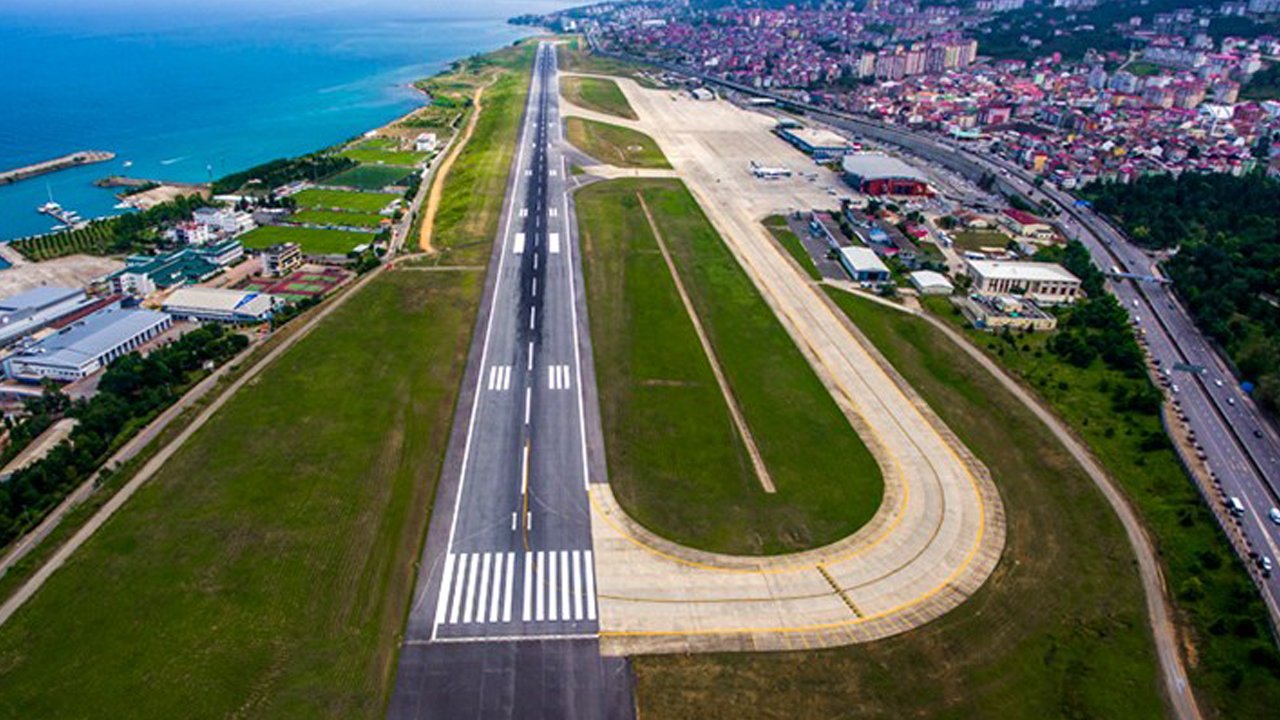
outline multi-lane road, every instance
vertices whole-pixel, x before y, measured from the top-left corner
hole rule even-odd
[[[631,704],[625,661],[599,655],[596,583],[587,482],[604,480],[587,445],[598,433],[588,427],[587,403],[595,403],[578,262],[560,123],[554,46],[543,43],[537,49],[532,80],[464,386],[419,573],[389,714],[393,718],[586,718],[629,717]]]

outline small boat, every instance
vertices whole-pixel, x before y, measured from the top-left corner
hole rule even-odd
[[[128,168],[132,167],[133,163],[133,161],[129,160],[123,162],[123,166],[124,168]]]

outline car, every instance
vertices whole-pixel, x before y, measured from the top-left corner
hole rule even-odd
[[[1257,438],[1262,438],[1263,436],[1261,429],[1255,428],[1253,431],[1253,435]]]
[[[1220,388],[1224,386],[1223,380],[1219,379],[1215,379],[1214,382],[1216,386]]]
[[[1272,507],[1268,513],[1268,517],[1275,525],[1280,525],[1280,508]]]
[[[1226,402],[1230,405],[1234,406],[1235,404],[1235,398],[1233,397],[1228,397]]]
[[[1269,577],[1273,566],[1271,559],[1267,556],[1261,556],[1257,562],[1258,567],[1260,568],[1264,576]]]
[[[1173,393],[1177,393],[1181,390],[1177,384],[1173,384],[1171,387]]]

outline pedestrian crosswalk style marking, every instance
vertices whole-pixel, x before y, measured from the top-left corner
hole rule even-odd
[[[435,613],[436,623],[444,625],[493,624],[595,621],[596,614],[593,559],[591,550],[460,553],[446,556]],[[521,599],[518,615],[513,615],[513,604],[518,593]]]
[[[549,233],[548,238],[549,252],[553,254],[558,254],[560,251],[560,237],[558,233]]]
[[[550,389],[555,390],[565,390],[570,388],[571,384],[571,377],[568,365],[552,365],[548,367],[548,384]]]
[[[505,391],[510,389],[512,369],[510,365],[496,365],[490,367],[490,371],[488,381],[488,389],[491,391]]]

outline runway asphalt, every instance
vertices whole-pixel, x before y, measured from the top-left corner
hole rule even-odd
[[[534,72],[466,374],[403,644],[389,718],[631,718],[629,671],[625,660],[599,657],[595,566],[586,483],[603,480],[598,424],[589,349],[563,147],[554,45],[542,42],[537,51]]]

